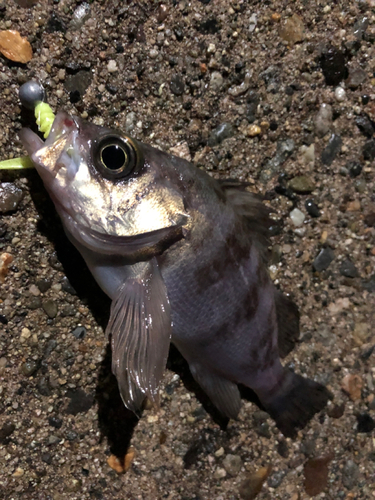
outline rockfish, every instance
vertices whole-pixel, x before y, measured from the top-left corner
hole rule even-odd
[[[220,182],[186,161],[139,142],[119,131],[95,125],[60,111],[56,116],[51,133],[45,143],[29,129],[21,131],[21,138],[37,169],[62,221],[67,236],[79,251],[99,285],[112,301],[107,333],[111,339],[112,365],[125,406],[139,415],[146,398],[158,405],[158,393],[171,341],[188,362],[192,375],[221,413],[235,419],[242,405],[238,383],[251,388],[285,435],[292,436],[326,405],[329,394],[326,388],[283,367],[279,358],[286,355],[299,334],[298,311],[293,302],[279,292],[272,283],[267,270],[267,233],[270,222],[269,211],[255,195],[248,192],[243,184],[234,181]]]

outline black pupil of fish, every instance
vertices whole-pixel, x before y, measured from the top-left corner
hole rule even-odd
[[[126,166],[128,158],[126,153],[123,148],[116,144],[110,144],[112,145],[105,146],[102,150],[101,154],[103,163],[106,168],[115,171],[120,169]]]

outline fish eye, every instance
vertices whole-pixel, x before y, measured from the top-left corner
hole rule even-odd
[[[142,156],[138,145],[128,137],[111,134],[102,138],[94,144],[93,151],[93,160],[95,165],[101,172],[104,176],[112,178],[122,178],[131,174],[134,170],[139,169],[142,163]]]

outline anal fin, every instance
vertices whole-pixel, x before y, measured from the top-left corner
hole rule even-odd
[[[217,409],[225,416],[229,418],[236,419],[240,410],[241,402],[240,393],[237,384],[230,381],[201,367],[200,365],[191,363],[189,364],[191,373],[196,381],[200,385]]]

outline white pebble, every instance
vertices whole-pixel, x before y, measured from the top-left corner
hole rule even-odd
[[[340,86],[335,89],[335,99],[339,102],[343,102],[346,98],[346,94],[345,89],[344,89]]]
[[[304,213],[302,211],[297,208],[295,208],[290,212],[290,216],[294,225],[294,226],[298,227],[300,226],[304,223],[305,217]]]
[[[118,69],[117,64],[115,60],[110,60],[108,63],[107,68],[108,72],[113,73],[117,71],[118,71]]]

